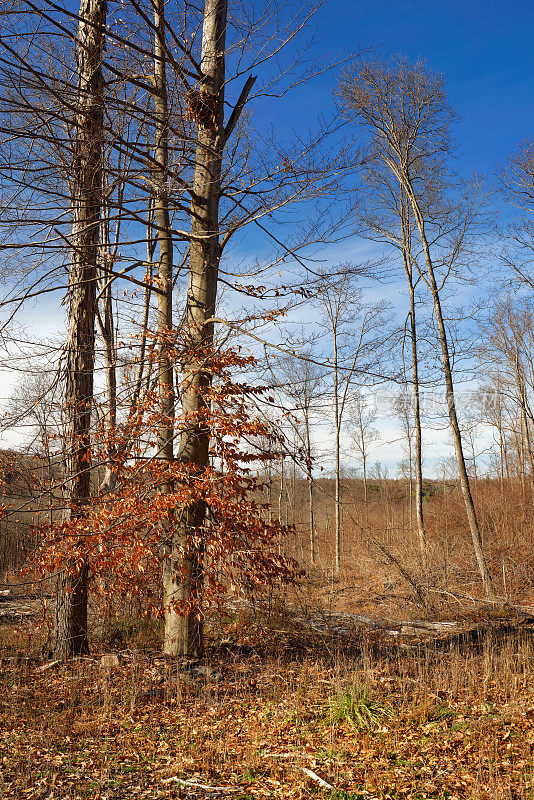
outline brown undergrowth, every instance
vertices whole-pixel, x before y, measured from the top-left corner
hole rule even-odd
[[[226,796],[243,800],[262,798],[422,798],[534,798],[534,715],[533,642],[527,636],[494,640],[490,635],[472,646],[458,641],[415,645],[357,633],[350,638],[318,637],[289,626],[281,615],[267,624],[249,618],[211,631],[206,657],[200,662],[165,660],[144,632],[117,653],[119,665],[102,667],[99,653],[42,670],[39,637],[26,629],[2,628],[0,715],[0,797],[56,800]],[[333,789],[323,788],[304,768],[326,781]],[[180,782],[186,780],[218,789],[214,792]],[[109,640],[101,651],[110,653]]]

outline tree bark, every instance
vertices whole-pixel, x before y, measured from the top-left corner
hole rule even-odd
[[[314,566],[317,554],[316,549],[315,509],[314,496],[314,481],[312,461],[312,449],[309,408],[305,408],[304,418],[305,430],[306,459],[307,463],[308,493],[308,514],[309,534],[310,556],[310,564]]]
[[[77,58],[78,93],[77,100],[78,111],[75,117],[74,154],[71,188],[73,218],[71,234],[72,247],[69,277],[69,320],[67,352],[65,403],[67,417],[66,466],[66,522],[83,516],[90,501],[91,487],[91,417],[93,393],[97,268],[99,253],[99,231],[102,202],[102,155],[104,90],[102,60],[105,41],[103,30],[106,23],[106,0],[82,0],[79,15]],[[88,562],[74,560],[58,578],[54,652],[57,659],[88,653],[87,616],[87,600]]]
[[[280,458],[280,478],[278,498],[278,519],[281,524],[282,522],[282,518],[283,500],[285,488],[285,482],[284,459],[284,455],[285,454],[281,453]]]
[[[415,296],[412,271],[410,266],[409,279],[410,301],[410,327],[412,358],[412,369],[414,412],[415,446],[415,511],[419,545],[422,561],[425,568],[427,563],[427,546],[422,503],[423,493],[422,462],[422,433],[421,428],[420,405],[419,373],[418,366],[417,335],[415,309]]]
[[[191,465],[193,481],[196,474],[201,474],[208,464],[210,432],[205,399],[211,383],[209,362],[213,347],[214,325],[209,320],[214,317],[220,256],[219,227],[219,210],[222,157],[225,145],[224,114],[225,49],[227,12],[227,0],[205,0],[201,60],[202,81],[199,89],[191,99],[191,109],[197,125],[197,138],[191,211],[191,233],[189,279],[184,325],[184,334],[189,353],[182,366],[183,376],[182,406],[184,425],[180,440],[179,459]],[[180,601],[198,606],[202,589],[202,527],[205,515],[205,503],[198,502],[184,509],[174,531],[171,547],[171,576],[166,591],[176,593]],[[200,614],[193,610],[188,614],[166,618],[164,653],[171,655],[196,654],[201,651],[203,634]]]
[[[420,402],[419,370],[414,277],[413,270],[414,263],[412,253],[412,232],[410,206],[410,199],[405,189],[401,184],[400,210],[402,239],[402,249],[404,266],[409,288],[410,312],[409,311],[412,364],[413,398],[414,406],[415,452],[415,513],[419,547],[424,570],[427,565],[427,545],[422,503],[423,495],[422,456],[422,430],[421,425]],[[410,482],[410,502],[411,500],[411,480]],[[410,458],[410,474],[411,470],[411,456]]]
[[[341,472],[340,449],[340,433],[341,421],[339,411],[338,380],[338,375],[337,352],[335,358],[335,394],[334,398],[335,410],[335,570],[337,574],[341,570],[342,549],[341,526]]]
[[[314,511],[314,478],[310,471],[308,478],[308,508],[309,530],[310,558],[310,562],[312,566],[315,565],[317,555],[316,548],[315,512]]]
[[[471,491],[463,450],[461,433],[456,412],[454,389],[446,328],[442,312],[440,295],[436,280],[428,241],[426,235],[424,223],[417,200],[409,182],[406,188],[410,198],[424,254],[436,318],[442,355],[448,410],[460,479],[460,484],[471,534],[474,552],[482,582],[484,594],[488,597],[495,596],[490,573],[486,563],[482,539]]]
[[[117,453],[116,436],[117,406],[117,365],[115,321],[113,310],[112,282],[106,273],[98,283],[101,297],[101,310],[97,307],[97,322],[104,349],[104,365],[106,380],[106,395],[105,428],[107,441],[106,452],[106,463],[104,467],[104,474],[100,487],[100,491],[107,492],[113,490],[116,484],[115,462]],[[102,223],[100,241],[101,250],[110,251],[109,230],[109,225],[107,221]],[[106,257],[101,251],[101,259]]]
[[[159,414],[157,438],[157,454],[164,470],[174,461],[175,396],[172,351],[172,335],[173,243],[169,210],[168,159],[169,114],[167,94],[165,36],[165,5],[163,0],[158,0],[154,7],[154,83],[155,135],[153,185],[154,234],[158,249],[158,261],[157,268],[159,292],[157,298],[157,379]],[[173,543],[175,522],[171,510],[162,513],[161,524],[164,556],[163,561],[163,599],[165,619],[164,652],[171,654],[175,639],[179,634],[181,616],[179,605],[181,599],[176,578],[180,568],[173,550]],[[167,475],[160,487],[160,495],[164,497],[172,491],[172,484]]]

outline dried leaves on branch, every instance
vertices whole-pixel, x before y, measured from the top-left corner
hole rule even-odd
[[[96,463],[110,453],[110,435],[114,436],[114,489],[100,492],[96,480],[90,506],[78,517],[41,528],[42,544],[32,557],[32,566],[43,574],[53,573],[65,566],[74,571],[82,564],[89,564],[89,578],[97,595],[105,599],[107,595],[144,598],[146,611],[161,612],[161,593],[159,585],[163,554],[162,519],[172,528],[189,508],[201,505],[204,510],[203,521],[185,540],[182,563],[187,563],[187,553],[200,553],[202,572],[187,604],[181,603],[180,612],[203,615],[209,607],[220,604],[225,594],[237,591],[250,592],[256,587],[294,581],[298,573],[295,562],[281,554],[281,545],[293,528],[268,518],[267,505],[261,498],[261,483],[258,472],[262,464],[277,458],[276,437],[267,423],[252,415],[248,398],[265,393],[264,387],[235,383],[230,376],[233,370],[252,366],[254,359],[228,349],[210,360],[212,383],[203,397],[202,411],[193,416],[176,416],[174,435],[177,439],[185,426],[199,427],[210,431],[210,464],[204,469],[178,457],[169,463],[156,458],[155,443],[161,414],[156,396],[150,391],[125,421],[112,432],[103,427],[93,446],[93,459]],[[173,351],[172,358],[183,358],[184,354]],[[269,443],[269,448],[258,448],[258,442]],[[160,492],[162,486],[170,487],[168,491]]]

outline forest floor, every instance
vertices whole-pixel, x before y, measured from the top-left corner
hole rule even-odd
[[[226,797],[242,800],[261,798],[329,798],[339,800],[402,798],[534,799],[534,641],[531,633],[487,632],[479,636],[430,639],[389,635],[382,630],[313,630],[281,613],[268,619],[237,617],[209,629],[207,654],[201,661],[169,660],[160,656],[153,630],[136,630],[98,642],[91,656],[52,665],[41,657],[42,636],[33,623],[0,627],[0,797],[34,800],[207,797]]]

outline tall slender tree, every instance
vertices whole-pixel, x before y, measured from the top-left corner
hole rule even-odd
[[[181,398],[184,419],[177,458],[190,463],[194,470],[202,472],[209,464],[209,429],[206,423],[207,395],[211,380],[209,361],[213,346],[214,322],[220,256],[219,231],[219,212],[222,160],[227,137],[224,126],[224,98],[226,35],[228,0],[206,0],[204,11],[199,87],[190,98],[191,112],[197,127],[197,134],[192,195],[189,279],[183,327],[188,355],[182,365],[183,383]],[[200,501],[184,510],[174,529],[165,574],[165,591],[166,611],[164,652],[169,655],[200,653],[202,646],[202,624],[196,610],[186,613],[170,601],[172,597],[187,603],[202,590],[202,545],[191,547],[190,543],[203,525],[205,505]]]
[[[415,471],[415,515],[419,544],[422,560],[426,563],[426,536],[423,512],[422,495],[422,435],[420,397],[420,376],[417,313],[417,286],[420,280],[416,264],[418,254],[414,245],[415,228],[413,215],[408,197],[404,189],[391,174],[384,161],[370,146],[363,161],[365,185],[367,192],[366,202],[357,213],[358,226],[362,235],[393,247],[401,256],[407,283],[409,296],[409,311],[407,317],[407,324],[410,339],[413,407],[413,425],[415,436],[415,451],[414,455]]]
[[[485,595],[490,597],[494,592],[474,503],[463,450],[461,433],[456,407],[449,338],[442,303],[442,288],[458,261],[468,241],[477,212],[477,203],[472,197],[450,198],[454,183],[450,175],[448,162],[453,152],[451,128],[456,116],[448,104],[443,78],[433,74],[422,63],[410,64],[405,60],[399,59],[390,63],[378,60],[358,67],[343,80],[341,91],[347,115],[362,125],[368,135],[373,158],[382,161],[405,194],[419,239],[424,267],[418,270],[431,295],[440,345],[449,417],[463,497],[475,555]]]
[[[102,62],[105,44],[106,0],[81,0],[77,42],[77,70],[78,86],[74,124],[74,160],[71,172],[72,229],[70,238],[71,254],[69,277],[69,308],[66,362],[65,412],[67,416],[67,438],[65,444],[66,474],[66,521],[70,522],[85,514],[91,498],[91,419],[92,415],[97,271],[99,256],[99,235],[102,206],[103,82]],[[88,563],[85,559],[69,563],[58,579],[54,654],[59,658],[86,653],[88,649],[87,618],[87,593]]]
[[[274,382],[280,389],[285,410],[285,417],[294,434],[295,446],[293,455],[295,459],[299,458],[306,477],[308,489],[308,528],[310,563],[314,566],[318,553],[318,542],[315,513],[315,486],[314,463],[316,459],[316,446],[313,440],[313,424],[317,418],[324,401],[325,379],[325,368],[321,366],[314,357],[314,351],[308,348],[306,343],[303,350],[299,352],[299,357],[287,356],[278,359],[270,368]]]
[[[370,307],[363,303],[361,290],[356,289],[354,282],[354,270],[346,268],[336,275],[325,276],[321,282],[320,298],[323,310],[322,326],[328,341],[328,360],[331,364],[334,435],[335,530],[334,547],[334,567],[337,573],[342,567],[342,438],[346,412],[349,407],[351,399],[361,379],[370,380],[373,373],[376,375],[387,335],[383,312],[385,307],[383,302]]]

